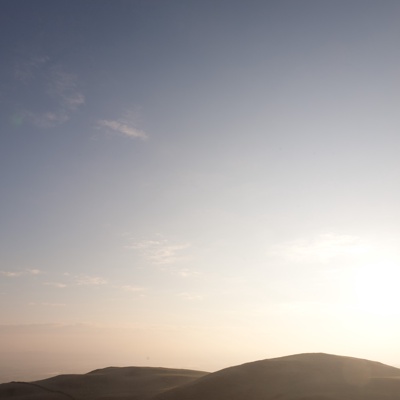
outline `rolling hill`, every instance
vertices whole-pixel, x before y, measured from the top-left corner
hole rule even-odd
[[[309,353],[257,361],[224,369],[214,373],[186,370],[140,367],[127,367],[123,368],[111,367],[80,375],[62,375],[44,380],[29,383],[13,382],[0,385],[0,399],[33,400],[39,399],[52,400],[70,399],[77,400],[236,400],[393,400],[400,400],[400,370],[380,363],[361,359],[318,353]]]
[[[24,382],[13,382],[0,385],[0,399],[37,400],[41,399],[52,400],[79,399],[92,400],[98,399],[107,400],[120,400],[124,399],[137,400],[143,400],[151,398],[156,394],[174,387],[183,385],[208,373],[207,372],[162,368],[140,367],[109,367],[104,369],[98,369],[87,374],[61,375],[47,379],[28,383]]]

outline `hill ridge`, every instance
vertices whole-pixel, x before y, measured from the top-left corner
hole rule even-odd
[[[212,373],[201,371],[174,368],[138,366],[126,367],[107,367],[91,371],[85,374],[60,375],[40,381],[26,383],[23,391],[20,383],[13,382],[0,385],[0,399],[31,400],[59,400],[61,395],[66,396],[73,400],[279,400],[400,400],[400,369],[376,361],[320,352],[322,353],[303,353],[253,361],[225,368]],[[46,395],[42,392],[38,392],[38,388],[48,391]],[[30,385],[32,390],[27,390]]]

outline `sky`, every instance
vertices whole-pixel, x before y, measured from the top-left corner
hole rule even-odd
[[[0,0],[0,189],[0,381],[40,379],[58,373],[83,372],[112,365],[163,366],[211,371],[246,362],[304,352],[321,352],[365,358],[400,366],[400,290],[400,161],[399,108],[400,92],[400,2],[392,0],[200,0]]]

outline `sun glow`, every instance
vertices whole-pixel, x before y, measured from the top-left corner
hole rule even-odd
[[[400,314],[400,292],[399,288],[400,276],[400,265],[393,261],[384,261],[380,262],[364,265],[356,270],[353,276],[352,287],[352,294],[356,307],[362,312],[370,314],[385,316]]]

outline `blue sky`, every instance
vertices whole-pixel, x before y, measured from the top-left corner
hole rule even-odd
[[[399,333],[396,283],[399,277],[399,122],[399,3],[395,1],[153,1],[3,1],[0,21],[2,62],[0,68],[0,183],[1,187],[0,230],[0,352],[5,360],[14,360],[15,373],[1,380],[32,378],[32,371],[21,370],[25,354],[30,354],[42,374],[83,370],[109,365],[155,365],[213,370],[237,363],[300,352],[319,351],[363,357],[400,365],[396,344]]]

